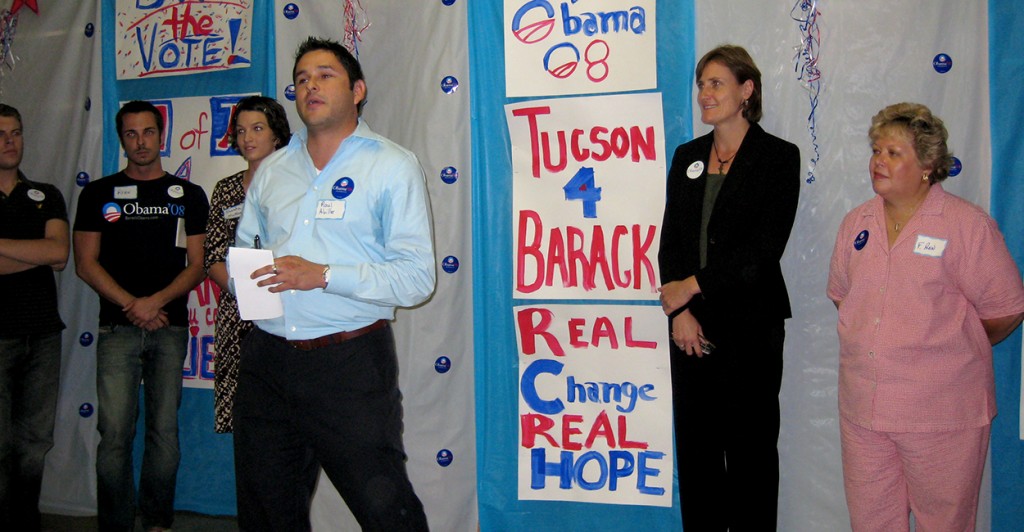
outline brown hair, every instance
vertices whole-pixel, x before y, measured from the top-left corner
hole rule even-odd
[[[743,115],[749,122],[758,123],[762,116],[761,73],[749,54],[743,47],[736,45],[721,45],[706,53],[697,64],[695,71],[696,79],[699,80],[706,65],[711,62],[718,62],[730,70],[740,84],[745,83],[748,79],[753,82],[754,89],[748,99],[744,101]]]

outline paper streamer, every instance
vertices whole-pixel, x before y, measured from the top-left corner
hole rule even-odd
[[[362,6],[360,0],[346,0],[344,4],[344,17],[345,23],[343,44],[358,60],[359,54],[359,44],[361,41],[361,33],[371,25],[367,19],[366,13]]]
[[[813,149],[813,155],[810,160],[806,182],[811,185],[815,180],[814,170],[820,158],[820,147],[817,140],[816,127],[816,111],[821,90],[821,71],[817,65],[819,48],[821,43],[818,22],[818,18],[821,14],[817,8],[818,0],[799,0],[791,11],[790,15],[792,19],[798,22],[801,35],[801,44],[796,49],[794,70],[797,74],[797,78],[808,92],[810,109],[807,120]]]

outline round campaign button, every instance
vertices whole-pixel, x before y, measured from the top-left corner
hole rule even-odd
[[[84,347],[91,345],[94,339],[92,333],[88,332],[83,332],[80,336],[79,341],[80,345]]]
[[[442,268],[445,272],[450,274],[454,273],[458,270],[459,266],[459,262],[457,258],[453,256],[448,256],[443,259],[442,264]]]
[[[283,11],[283,15],[289,20],[294,20],[299,14],[299,7],[294,3],[289,3],[284,6]]]
[[[86,402],[79,406],[79,415],[84,418],[90,418],[94,411],[94,406],[90,403]]]
[[[865,229],[860,232],[856,237],[854,241],[854,248],[859,251],[863,249],[868,241],[869,237],[869,232]]]
[[[440,86],[442,91],[446,94],[452,94],[459,88],[459,83],[457,79],[453,76],[449,75],[444,77],[441,82]]]
[[[333,184],[331,191],[334,198],[339,199],[344,199],[351,195],[354,189],[354,180],[349,177],[342,177]]]
[[[437,373],[442,374],[447,373],[451,368],[451,360],[446,356],[440,356],[435,362],[434,368]]]
[[[83,171],[84,172],[79,172],[76,176],[76,184],[79,186],[84,186],[89,183],[90,177],[88,173]]]
[[[962,170],[962,163],[960,159],[956,157],[953,157],[953,161],[951,166],[949,170],[949,177],[954,177],[960,174]]]
[[[84,33],[87,38],[91,38],[93,36],[95,27],[93,23],[92,22],[85,24],[85,28]]]
[[[45,193],[40,190],[36,189],[31,189],[27,191],[27,196],[31,199],[37,202],[42,202],[45,198]]]
[[[704,165],[703,161],[695,161],[687,168],[686,173],[688,178],[692,179],[696,179],[700,177],[703,173],[704,169]]]
[[[441,170],[440,177],[443,182],[447,184],[451,184],[455,183],[458,179],[459,175],[458,170],[453,166],[447,166]]]
[[[442,467],[447,467],[452,463],[453,459],[453,455],[451,451],[446,449],[441,449],[437,454],[436,458],[438,464]]]
[[[169,196],[176,199],[181,198],[184,194],[184,188],[180,185],[173,185],[168,188],[167,192]]]
[[[935,71],[941,74],[944,74],[950,71],[952,67],[952,60],[950,56],[944,53],[939,53],[933,60],[933,67]]]
[[[292,101],[296,101],[296,95],[295,88],[294,84],[290,84],[284,88],[284,95],[287,100]]]

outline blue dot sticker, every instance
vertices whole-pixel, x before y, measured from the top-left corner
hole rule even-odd
[[[82,404],[79,408],[79,414],[81,418],[87,418],[91,417],[95,409],[91,403],[86,402]]]
[[[935,71],[941,74],[944,74],[950,71],[952,67],[952,61],[951,57],[943,53],[939,53],[933,60],[933,67]]]
[[[294,20],[299,14],[299,7],[294,3],[289,3],[284,6],[283,11],[283,16],[289,20]]]
[[[446,94],[452,94],[458,89],[459,83],[457,79],[453,76],[448,75],[444,77],[441,82],[440,86],[442,91]]]
[[[459,261],[456,257],[452,256],[446,256],[442,261],[442,268],[445,272],[450,274],[454,273],[458,270],[459,266]]]
[[[352,178],[348,177],[342,177],[333,184],[331,191],[334,198],[339,199],[344,199],[351,195],[354,189],[354,182]]]
[[[869,232],[865,229],[860,232],[855,239],[854,244],[854,248],[859,251],[863,249],[868,241],[869,237]]]
[[[435,361],[434,365],[435,371],[440,374],[447,373],[451,368],[451,360],[446,356],[441,356]]]
[[[91,38],[93,36],[95,27],[93,23],[90,22],[85,25],[85,28],[84,33],[87,38]]]
[[[87,172],[81,171],[76,176],[76,185],[83,187],[90,182],[90,177]]]
[[[446,449],[441,449],[436,456],[437,463],[442,467],[447,467],[452,463],[453,459],[453,455],[451,451]]]
[[[93,343],[94,337],[91,332],[83,332],[80,336],[79,341],[80,345],[84,347],[88,347]]]
[[[446,6],[450,6],[454,4],[457,1],[455,0],[441,0],[441,3]]]
[[[453,166],[447,166],[441,170],[440,177],[443,182],[447,184],[451,184],[455,183],[458,179],[459,175],[458,170]]]
[[[960,159],[956,157],[953,157],[953,161],[951,166],[949,170],[949,177],[954,177],[960,174],[962,170],[962,164]]]
[[[284,88],[284,95],[287,100],[291,101],[295,101],[296,97],[296,93],[294,84],[290,84]]]

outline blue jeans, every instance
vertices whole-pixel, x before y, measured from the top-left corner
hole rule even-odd
[[[143,527],[171,527],[177,474],[180,457],[178,434],[178,413],[182,391],[182,370],[188,342],[187,328],[171,326],[150,332],[131,325],[100,326],[97,344],[97,409],[100,438],[96,460],[99,530],[133,530],[135,517],[135,489],[132,454],[139,408],[138,404],[140,381],[144,381],[145,421],[145,442],[139,490],[139,504]]]
[[[7,530],[38,530],[40,517],[38,507],[45,455],[53,445],[53,435],[61,362],[61,332],[29,335],[13,338],[0,338],[0,528]]]

